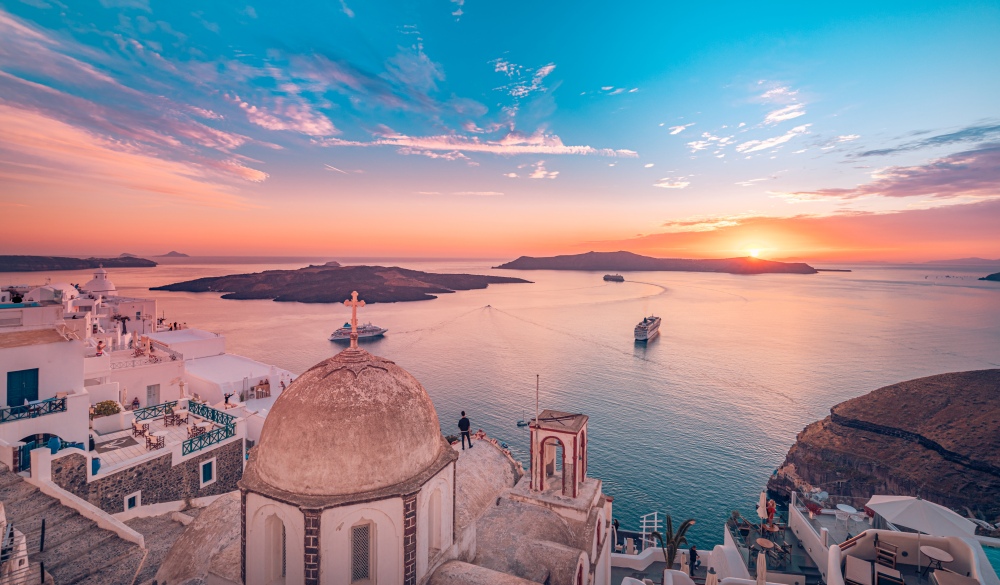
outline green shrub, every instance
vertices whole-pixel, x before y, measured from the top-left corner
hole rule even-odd
[[[121,408],[117,401],[111,400],[106,400],[97,403],[94,408],[95,418],[121,413]]]

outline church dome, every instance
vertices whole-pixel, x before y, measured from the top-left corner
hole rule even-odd
[[[114,284],[108,279],[106,270],[101,267],[94,272],[94,278],[81,287],[84,292],[91,293],[101,293],[107,295],[117,292]]]
[[[415,477],[437,460],[445,446],[434,406],[420,383],[410,374],[392,362],[359,349],[351,348],[321,362],[300,376],[278,397],[264,422],[260,440],[250,463],[261,480],[273,487],[290,493],[315,496],[349,495],[389,487]]]

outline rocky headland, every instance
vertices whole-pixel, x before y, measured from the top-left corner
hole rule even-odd
[[[1000,368],[936,375],[890,385],[834,406],[829,416],[808,426],[800,433],[778,472],[768,483],[768,489],[787,495],[794,489],[820,488],[832,494],[859,497],[876,494],[920,496],[963,512],[968,510],[993,523],[1000,517]]]
[[[81,258],[46,256],[1,255],[0,260],[0,272],[24,272],[92,269],[101,266],[108,268],[154,267],[158,264],[148,259],[131,256],[123,256],[112,258]]]
[[[616,252],[591,252],[580,254],[549,257],[535,257],[523,256],[513,261],[494,267],[498,269],[606,271],[618,272],[635,271],[669,271],[712,272],[738,274],[787,273],[804,274],[816,274],[817,270],[807,264],[772,261],[749,257],[721,259],[688,259],[648,257],[625,251]]]
[[[993,281],[1000,282],[1000,272],[998,272],[986,276],[979,279],[979,280],[986,281]]]
[[[186,258],[191,257],[187,254],[174,251],[170,251],[170,252],[163,254],[158,255],[153,257],[172,258]]]
[[[203,278],[152,288],[156,290],[191,292],[224,292],[222,299],[271,299],[282,302],[327,303],[340,303],[350,297],[352,291],[359,291],[359,297],[369,303],[376,303],[430,300],[441,294],[464,290],[487,288],[488,284],[526,283],[530,281],[517,278],[464,274],[437,274],[395,267],[369,266],[311,266],[296,270],[275,270],[258,273]]]

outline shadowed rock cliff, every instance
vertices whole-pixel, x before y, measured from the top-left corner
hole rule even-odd
[[[830,416],[808,426],[799,434],[777,474],[769,483],[768,488],[785,494],[796,487],[818,487],[832,494],[865,497],[875,494],[918,495],[961,511],[968,509],[992,522],[1000,516],[1000,369],[935,375],[891,385],[834,406]]]
[[[585,270],[621,272],[626,271],[669,271],[714,272],[740,274],[782,273],[815,274],[817,270],[805,263],[791,263],[772,261],[749,257],[722,259],[692,259],[658,258],[644,256],[625,251],[617,252],[590,252],[582,254],[547,257],[533,257],[523,256],[513,261],[494,267],[500,269],[538,270]]]

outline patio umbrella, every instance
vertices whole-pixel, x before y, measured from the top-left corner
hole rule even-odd
[[[767,519],[767,494],[765,490],[762,490],[760,495],[759,502],[757,506],[757,513],[759,517],[763,520]]]
[[[975,535],[975,524],[947,508],[923,499],[906,496],[883,496],[875,495],[867,502],[866,507],[872,510],[891,523],[932,535],[944,537],[949,536],[966,537]]]
[[[766,585],[766,575],[767,571],[766,562],[766,554],[763,550],[758,554],[756,569],[756,581],[757,585]]]
[[[706,578],[705,585],[718,585],[718,578],[716,573],[714,567],[710,567]]]

